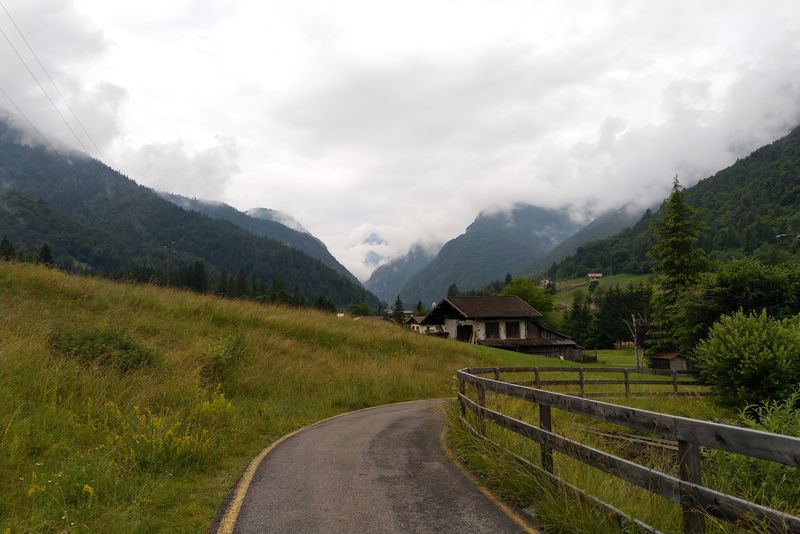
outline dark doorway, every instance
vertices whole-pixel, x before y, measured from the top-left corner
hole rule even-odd
[[[457,325],[457,340],[462,341],[469,342],[472,337],[473,329],[472,325]]]
[[[499,322],[486,322],[486,339],[499,339],[500,337]]]

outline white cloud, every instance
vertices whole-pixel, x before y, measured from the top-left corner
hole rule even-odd
[[[554,207],[573,205],[580,217],[632,201],[649,205],[664,196],[675,172],[690,184],[787,132],[800,118],[800,14],[794,0],[774,1],[767,8],[746,1],[568,2],[411,0],[405,2],[212,0],[152,0],[123,4],[101,0],[17,0],[6,2],[79,111],[107,148],[110,163],[144,184],[193,196],[211,196],[245,209],[261,206],[288,212],[326,242],[341,261],[362,278],[370,272],[369,251],[388,259],[407,250],[414,241],[439,242],[456,236],[482,209],[501,209],[519,201]],[[1,43],[0,82],[23,102],[33,118],[68,143],[68,137]],[[388,243],[368,246],[362,241],[374,231]]]

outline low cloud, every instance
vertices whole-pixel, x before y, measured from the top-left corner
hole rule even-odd
[[[119,159],[123,167],[138,182],[156,189],[191,197],[212,200],[222,199],[226,188],[232,177],[240,171],[237,144],[234,138],[218,136],[215,145],[190,155],[181,140],[165,143],[149,144],[134,150],[129,150],[122,153]]]

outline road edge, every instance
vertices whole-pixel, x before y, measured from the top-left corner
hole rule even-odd
[[[452,464],[454,464],[459,470],[484,496],[505,514],[527,534],[543,534],[533,526],[525,518],[523,514],[518,512],[510,506],[503,502],[491,492],[469,468],[462,463],[454,452],[450,448],[447,443],[447,432],[445,426],[440,435],[440,446]]]

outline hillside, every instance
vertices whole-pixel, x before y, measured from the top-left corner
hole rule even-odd
[[[165,246],[172,243],[173,272],[202,260],[210,281],[222,270],[234,275],[241,267],[248,279],[254,274],[274,287],[283,286],[313,302],[319,295],[325,295],[341,306],[361,302],[377,305],[378,300],[354,281],[341,275],[312,257],[271,239],[257,236],[227,221],[212,219],[202,214],[182,209],[97,161],[78,154],[59,154],[41,147],[19,144],[16,133],[0,121],[0,224],[0,235],[6,235],[19,251],[36,252],[46,242],[52,249],[57,263],[64,268],[112,276],[142,278],[145,282],[155,275],[161,276],[165,269]]]
[[[451,396],[453,370],[471,365],[559,364],[553,361],[417,335],[388,324],[338,318],[334,315],[194,294],[190,292],[70,275],[38,266],[0,261],[0,446],[0,478],[0,532],[191,533],[206,532],[216,510],[250,458],[281,435],[330,415],[368,406],[412,399]]]
[[[446,296],[448,286],[455,283],[460,290],[476,289],[494,280],[501,279],[508,273],[522,272],[564,240],[576,232],[581,226],[571,220],[566,211],[551,210],[525,204],[517,204],[510,211],[490,214],[481,213],[463,234],[445,244],[434,260],[412,277],[401,289],[400,294],[404,302],[414,303],[419,300],[427,304]]]
[[[195,199],[168,193],[160,193],[163,198],[185,209],[201,213],[215,219],[220,219],[228,221],[246,230],[254,235],[273,239],[289,247],[299,250],[321,262],[349,279],[355,283],[359,283],[355,276],[336,260],[322,241],[305,231],[293,219],[278,212],[264,208],[256,208],[242,213],[226,203]],[[291,223],[292,227],[286,225]]]
[[[776,234],[800,234],[800,126],[785,137],[759,149],[725,169],[687,189],[686,201],[698,209],[698,222],[702,229],[699,245],[713,258],[726,258],[753,255],[770,264],[798,256],[798,242],[791,239],[777,240]],[[635,226],[609,238],[584,245],[548,273],[562,279],[581,276],[590,271],[601,271],[605,273],[647,273],[652,268],[645,254],[655,241],[651,226],[652,214],[648,211]]]
[[[643,211],[629,206],[625,206],[616,210],[612,210],[602,214],[551,250],[543,257],[526,270],[525,274],[540,275],[555,263],[560,262],[570,255],[575,253],[580,246],[590,242],[610,236],[632,226],[641,218]]]
[[[364,283],[364,287],[386,302],[391,304],[404,286],[411,278],[431,262],[436,256],[441,247],[425,247],[419,244],[414,244],[406,254],[391,261],[375,269],[368,280]],[[415,303],[408,302],[410,307]]]

